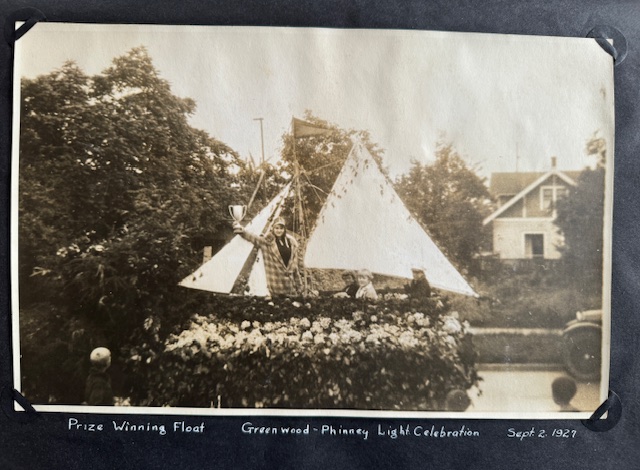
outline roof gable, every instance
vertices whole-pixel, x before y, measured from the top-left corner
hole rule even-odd
[[[580,172],[564,172],[552,170],[546,173],[519,173],[523,175],[540,175],[522,189],[512,198],[484,220],[482,225],[486,225],[492,221],[511,207],[518,201],[543,183],[552,176],[557,176],[571,186],[576,186],[576,180]],[[514,183],[521,183],[532,179],[531,177],[527,178],[525,177],[519,178],[512,176],[504,179],[507,182],[501,182],[499,188],[505,188],[516,187]],[[503,193],[492,193],[496,195],[501,194],[514,194],[505,192]],[[518,175],[518,173],[508,173],[505,175]],[[492,178],[491,186],[493,187],[494,174]],[[573,178],[568,175],[570,174],[576,175]]]
[[[519,193],[528,186],[547,173],[541,172],[500,172],[498,173],[492,173],[489,188],[490,193],[495,196],[506,195],[515,195]],[[582,171],[564,171],[556,173],[562,173],[567,176],[575,182]]]

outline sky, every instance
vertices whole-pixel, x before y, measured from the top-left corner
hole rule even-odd
[[[592,39],[415,31],[189,26],[83,25],[39,23],[17,43],[16,74],[30,78],[53,71],[73,59],[87,74],[97,74],[108,67],[113,59],[138,46],[145,46],[161,76],[170,82],[174,94],[194,99],[198,107],[190,123],[232,147],[244,157],[260,158],[260,123],[254,119],[263,117],[265,157],[271,161],[278,159],[282,144],[282,134],[289,130],[292,116],[302,117],[306,110],[341,127],[368,130],[372,140],[385,149],[384,163],[393,178],[408,171],[412,161],[430,163],[439,140],[449,143],[484,177],[499,171],[548,171],[552,155],[557,157],[559,169],[576,170],[586,167],[585,142],[596,132],[607,140],[609,156],[613,147],[613,67],[611,59]]]

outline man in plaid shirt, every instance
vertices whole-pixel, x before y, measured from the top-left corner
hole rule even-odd
[[[299,295],[301,288],[298,253],[298,244],[294,237],[286,233],[285,222],[283,218],[278,218],[274,222],[270,233],[264,236],[258,236],[245,231],[239,223],[234,222],[234,232],[238,234],[261,249],[263,253],[268,291],[273,297],[282,295],[291,296]]]

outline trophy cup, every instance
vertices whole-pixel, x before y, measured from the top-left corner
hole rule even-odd
[[[235,222],[233,225],[238,224],[242,221],[246,214],[247,210],[247,206],[245,205],[231,205],[228,207],[230,215]]]

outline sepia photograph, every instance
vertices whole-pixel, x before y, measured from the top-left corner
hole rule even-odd
[[[614,88],[612,59],[594,39],[397,30],[39,23],[16,43],[12,164],[11,274],[14,384],[36,410],[57,412],[297,416],[587,419],[607,397],[609,374],[612,204],[613,200]]]

